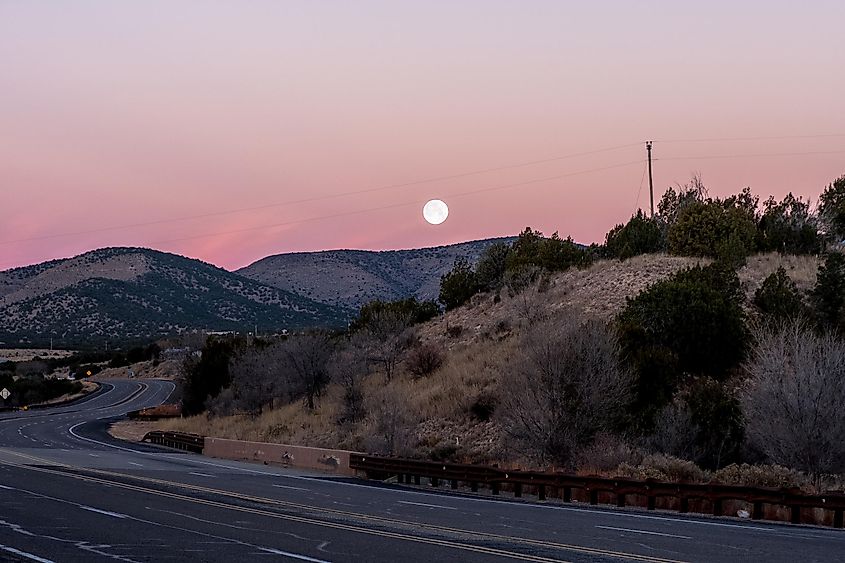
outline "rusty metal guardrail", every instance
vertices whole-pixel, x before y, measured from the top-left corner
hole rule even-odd
[[[695,512],[724,516],[724,503],[731,501],[744,501],[752,507],[751,519],[765,519],[766,506],[785,507],[789,510],[791,523],[801,523],[802,509],[821,509],[832,512],[832,527],[842,528],[845,509],[845,493],[837,492],[819,495],[807,494],[797,488],[774,488],[750,487],[712,483],[668,483],[651,479],[607,478],[592,476],[577,476],[554,472],[511,471],[489,466],[458,464],[354,454],[350,459],[350,468],[366,474],[367,478],[384,480],[395,476],[403,484],[420,484],[420,478],[428,478],[432,486],[437,487],[441,481],[450,483],[452,489],[457,489],[460,483],[467,484],[474,493],[482,486],[489,488],[494,496],[504,489],[511,490],[515,497],[521,497],[528,488],[542,501],[552,491],[565,502],[571,502],[573,489],[579,489],[590,504],[595,505],[603,498],[604,502],[618,506],[645,506],[649,511],[656,508],[658,499],[668,497],[676,500],[677,509],[680,513]],[[708,505],[710,510],[694,510],[692,505]]]
[[[202,453],[204,448],[205,438],[206,437],[194,434],[175,432],[151,431],[144,436],[143,441],[150,443],[196,453]]]

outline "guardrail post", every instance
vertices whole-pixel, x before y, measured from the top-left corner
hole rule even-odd
[[[514,483],[514,496],[518,498],[522,497],[522,484],[520,483]]]
[[[843,509],[839,508],[834,510],[833,524],[834,528],[843,528]]]
[[[752,519],[758,520],[763,518],[763,505],[762,501],[755,501],[753,504]]]
[[[687,513],[689,510],[689,501],[687,497],[681,497],[679,500],[680,505],[679,508],[679,512],[682,513]]]
[[[619,507],[624,507],[625,505],[626,499],[626,495],[623,493],[617,493],[616,506]]]
[[[592,489],[589,492],[589,501],[591,505],[595,505],[598,504],[598,490]]]
[[[791,523],[796,524],[800,524],[801,510],[801,506],[794,505],[789,508],[791,508]]]
[[[571,502],[571,487],[565,487],[567,486],[563,487],[563,501],[566,502]]]
[[[439,479],[435,477],[431,477],[433,478],[430,478],[430,483],[432,487],[438,487],[439,485]]]
[[[473,480],[470,484],[471,491],[474,492],[478,492],[478,482],[474,481]]]
[[[456,479],[452,479],[451,482],[451,488],[453,489],[457,489],[458,487],[458,480]]]
[[[655,510],[656,508],[656,497],[653,495],[648,495],[647,498],[647,510]]]
[[[722,499],[718,498],[714,498],[712,502],[713,506],[713,511],[712,511],[714,516],[722,516],[723,514]]]
[[[540,485],[539,484],[537,493],[538,499],[539,500],[546,500],[546,490],[545,485]]]
[[[418,475],[414,475],[413,477],[415,486],[416,485],[420,485],[420,476]]]
[[[492,494],[495,495],[499,495],[499,485],[497,482],[493,482],[491,485]]]

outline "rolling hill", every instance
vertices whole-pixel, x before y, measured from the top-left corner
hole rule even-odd
[[[338,326],[345,323],[345,312],[297,294],[266,285],[200,261],[162,252],[139,248],[104,248],[71,258],[0,272],[0,343],[20,345],[44,344],[52,337],[63,346],[82,345],[106,340],[117,341],[143,340],[187,330],[252,330],[253,326],[267,331],[310,326]]]
[[[362,305],[373,300],[395,300],[413,296],[421,300],[437,299],[441,276],[451,269],[456,259],[464,258],[474,263],[488,246],[496,242],[512,242],[514,237],[473,241],[446,246],[407,250],[383,251],[343,250],[280,254],[264,258],[235,272],[255,281],[304,296],[324,304],[349,310],[354,314]]]

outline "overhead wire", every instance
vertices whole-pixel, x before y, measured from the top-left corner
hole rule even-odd
[[[219,236],[266,229],[336,218],[417,205],[422,202],[421,200],[405,201],[405,202],[337,213],[256,226],[245,227],[231,230],[214,232],[155,241],[149,244],[163,244],[182,241]],[[583,170],[539,178],[519,182],[481,188],[460,192],[448,194],[448,198],[458,198],[476,194],[515,188],[590,173],[629,166],[643,162],[643,159]]]
[[[430,178],[363,189],[329,194],[254,206],[162,219],[74,231],[70,232],[58,233],[0,241],[0,245],[4,245],[25,242],[55,238],[60,238],[120,230],[214,217],[286,206],[340,198],[348,196],[364,194],[473,176],[487,173],[520,168],[619,150],[639,145],[641,143],[630,143],[614,146],[523,162],[447,175],[438,176]]]

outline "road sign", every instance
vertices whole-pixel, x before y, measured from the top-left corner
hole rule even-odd
[[[0,395],[4,400],[8,399],[8,398],[11,394],[8,389],[4,388],[0,391]]]

